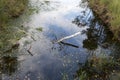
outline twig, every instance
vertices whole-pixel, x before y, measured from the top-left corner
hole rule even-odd
[[[27,51],[32,57],[33,55],[30,50],[31,49],[31,45]]]
[[[79,48],[79,46],[69,43],[68,43],[61,41],[60,43],[64,44],[65,45],[71,46],[77,48]]]
[[[29,51],[31,50],[27,50],[28,53],[32,56],[34,55]]]
[[[34,37],[32,35],[31,38],[35,41],[36,41]]]
[[[57,41],[57,43],[58,43],[64,40],[74,37],[82,33],[80,31],[76,33],[69,36],[64,37]]]

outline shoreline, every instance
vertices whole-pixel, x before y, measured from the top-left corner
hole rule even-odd
[[[95,0],[89,0],[89,5],[92,10],[97,16],[98,17],[102,20],[103,24],[105,24],[105,26],[109,27],[109,29],[113,32],[114,36],[115,39],[120,40],[120,28],[118,23],[117,25],[118,20],[117,22],[113,15],[107,5],[99,1]],[[116,22],[116,24],[112,24],[115,23],[115,20]],[[109,4],[109,3],[108,2],[108,4]],[[120,21],[119,20],[119,22],[120,22]]]

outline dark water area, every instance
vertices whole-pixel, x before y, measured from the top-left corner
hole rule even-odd
[[[104,54],[108,56],[114,56],[115,58],[119,58],[120,48],[120,43],[117,43],[119,42],[113,40],[113,35],[111,31],[98,19],[89,7],[88,8],[87,2],[83,3],[82,2],[81,0],[50,0],[46,1],[42,0],[30,0],[30,4],[37,9],[36,13],[34,13],[30,15],[28,20],[23,21],[22,25],[26,28],[28,29],[27,36],[24,37],[19,40],[20,45],[19,49],[11,52],[6,53],[3,57],[1,54],[0,63],[0,79],[3,80],[78,80],[76,79],[75,79],[75,75],[79,69],[80,68],[82,67],[90,56],[95,55],[99,56],[100,54]],[[54,42],[62,38],[73,34],[77,32],[81,32],[81,34],[75,37],[66,40],[62,40],[64,43],[57,43]],[[69,43],[75,45],[75,46],[64,44],[65,43]],[[37,28],[42,28],[42,31],[38,31]],[[21,18],[17,20],[19,22],[22,18],[26,19],[21,16]],[[33,56],[29,55],[31,53]]]

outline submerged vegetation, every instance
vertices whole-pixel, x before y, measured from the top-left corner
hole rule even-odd
[[[111,1],[107,0],[89,0],[90,4],[90,5],[93,10],[94,11],[98,14],[105,23],[106,25],[107,23],[107,27],[108,25],[113,32],[115,36],[115,38],[118,38],[119,40],[120,36],[120,14],[119,16],[120,10],[120,0],[109,0]]]

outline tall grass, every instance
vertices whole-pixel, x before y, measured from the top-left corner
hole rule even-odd
[[[116,37],[120,37],[120,36],[118,36],[119,31],[120,33],[120,0],[90,0],[90,2],[92,5],[96,5],[95,4],[97,1],[100,5],[101,7],[101,5],[106,7],[106,8],[108,11],[111,18],[109,21],[111,25],[112,26],[110,26],[112,31],[114,32],[115,36]],[[99,6],[98,5],[98,7],[99,7]]]
[[[7,23],[6,22],[10,19],[8,18],[14,17],[18,17],[23,11],[25,7],[27,2],[29,1],[27,0],[0,0],[0,26],[5,26],[3,25]]]

